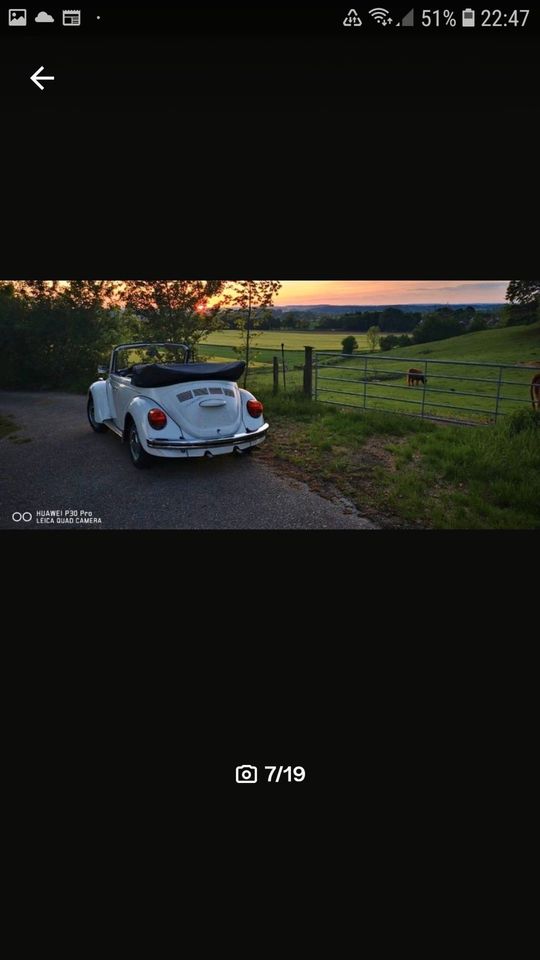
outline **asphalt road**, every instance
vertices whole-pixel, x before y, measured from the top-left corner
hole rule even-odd
[[[186,461],[158,460],[150,470],[138,471],[131,464],[127,447],[109,431],[102,435],[93,433],[86,421],[86,397],[55,393],[0,392],[0,413],[13,416],[20,429],[9,438],[0,439],[0,529],[114,529],[371,529],[372,523],[322,498],[303,485],[278,476],[257,459],[257,452],[245,457],[229,456]],[[66,511],[78,511],[71,518],[74,523],[38,522],[38,511],[62,511],[61,520],[66,518]],[[32,514],[31,520],[13,521],[14,514]],[[102,522],[80,523],[82,517]]]

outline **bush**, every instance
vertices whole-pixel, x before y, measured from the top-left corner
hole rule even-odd
[[[486,318],[482,316],[475,316],[472,320],[468,328],[468,333],[484,331],[488,328],[488,323]]]
[[[342,348],[343,354],[352,355],[353,352],[358,349],[358,344],[356,338],[352,336],[346,336],[342,341]]]
[[[509,417],[505,423],[506,430],[509,436],[515,436],[526,431],[540,431],[540,412],[530,409],[522,409],[515,412]]]
[[[107,361],[112,346],[124,340],[128,321],[128,313],[91,304],[73,304],[65,294],[48,299],[13,296],[3,288],[0,292],[0,380],[6,389],[48,389],[85,390],[96,377],[97,364]]]
[[[382,352],[388,351],[397,347],[407,347],[412,343],[411,338],[405,334],[401,335],[395,335],[391,334],[380,338],[380,348]]]

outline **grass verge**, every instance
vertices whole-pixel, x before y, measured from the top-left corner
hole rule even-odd
[[[8,437],[11,435],[16,433],[20,428],[14,421],[13,417],[4,415],[0,415],[0,438]]]
[[[263,396],[271,429],[268,443],[259,451],[261,458],[330,498],[345,497],[353,503],[361,514],[377,521],[383,526],[449,529],[528,529],[540,527],[540,417],[524,410],[497,427],[457,427],[427,422],[390,413],[353,411],[313,403],[296,394],[274,397],[266,392]]]

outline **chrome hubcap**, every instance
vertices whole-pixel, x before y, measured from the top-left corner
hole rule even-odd
[[[133,425],[130,431],[130,448],[132,455],[135,460],[139,459],[141,450],[141,446],[136,429]]]

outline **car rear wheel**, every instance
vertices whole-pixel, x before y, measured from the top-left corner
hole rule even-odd
[[[143,449],[135,423],[131,418],[127,430],[127,438],[131,459],[134,466],[139,469],[144,469],[150,467],[153,463],[153,458]]]
[[[90,425],[93,430],[97,433],[103,433],[108,429],[105,425],[96,421],[95,416],[95,410],[93,397],[90,395],[88,399],[87,408],[87,414]]]

